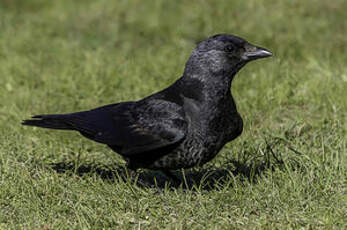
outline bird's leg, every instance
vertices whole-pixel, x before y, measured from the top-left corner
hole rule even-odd
[[[182,180],[172,173],[171,171],[167,170],[163,170],[161,171],[165,174],[164,175],[171,179],[174,183],[179,185],[180,184],[182,183]]]
[[[137,171],[137,167],[134,167],[134,166],[131,162],[129,158],[125,158],[126,164],[126,175],[127,179],[129,179],[133,181],[134,180],[136,182],[139,176],[139,173]]]
[[[129,180],[135,180],[135,182],[138,176],[138,173],[136,169],[134,169],[127,167],[126,170],[126,179]]]
[[[127,171],[126,173],[127,181],[131,181],[129,182],[136,184],[137,186],[144,187],[152,187],[153,185],[145,180],[144,178],[140,178],[139,176],[139,172],[135,169],[127,167],[126,170]]]

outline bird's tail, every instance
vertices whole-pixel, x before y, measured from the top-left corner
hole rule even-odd
[[[61,115],[54,114],[50,115],[37,115],[32,117],[32,119],[22,121],[22,125],[33,126],[35,126],[45,128],[55,129],[72,130],[74,129],[72,125],[67,122],[66,117],[66,115]]]

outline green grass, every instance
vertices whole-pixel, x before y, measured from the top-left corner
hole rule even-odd
[[[313,229],[347,229],[346,160],[347,69],[347,0],[325,1],[321,0],[293,1],[288,0],[184,1],[92,1],[1,0],[0,8],[0,229]],[[22,120],[34,114],[74,112],[120,101],[139,99],[169,85],[182,74],[184,64],[196,42],[216,33],[232,33],[244,37],[251,42],[266,47],[275,53],[274,58],[251,63],[242,70],[234,81],[232,91],[245,124],[243,135],[226,146],[216,158],[204,167],[185,171],[186,184],[176,188],[165,183],[165,176],[144,170],[140,177],[157,181],[157,188],[136,186],[119,178],[124,171],[124,161],[105,146],[86,140],[76,133],[38,129],[19,125]]]

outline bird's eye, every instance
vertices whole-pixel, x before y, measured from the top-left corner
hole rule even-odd
[[[234,46],[230,45],[229,45],[225,47],[225,51],[228,52],[233,52],[234,50]]]

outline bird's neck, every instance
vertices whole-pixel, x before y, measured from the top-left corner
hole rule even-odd
[[[230,64],[230,60],[213,55],[200,56],[203,55],[194,51],[186,64],[183,76],[179,81],[184,82],[181,84],[183,92],[188,92],[191,90],[198,92],[201,92],[202,95],[206,97],[212,98],[215,100],[219,100],[227,97],[231,97],[231,93],[230,89],[231,87],[232,81],[237,72],[246,64],[242,62]]]
[[[201,102],[205,101],[207,102],[212,100],[216,102],[227,98],[231,97],[231,92],[230,87],[231,89],[232,80],[236,73],[224,73],[216,74],[212,76],[209,74],[205,77],[203,72],[199,75],[193,74],[186,74],[181,78],[178,81],[179,90],[185,95]]]

